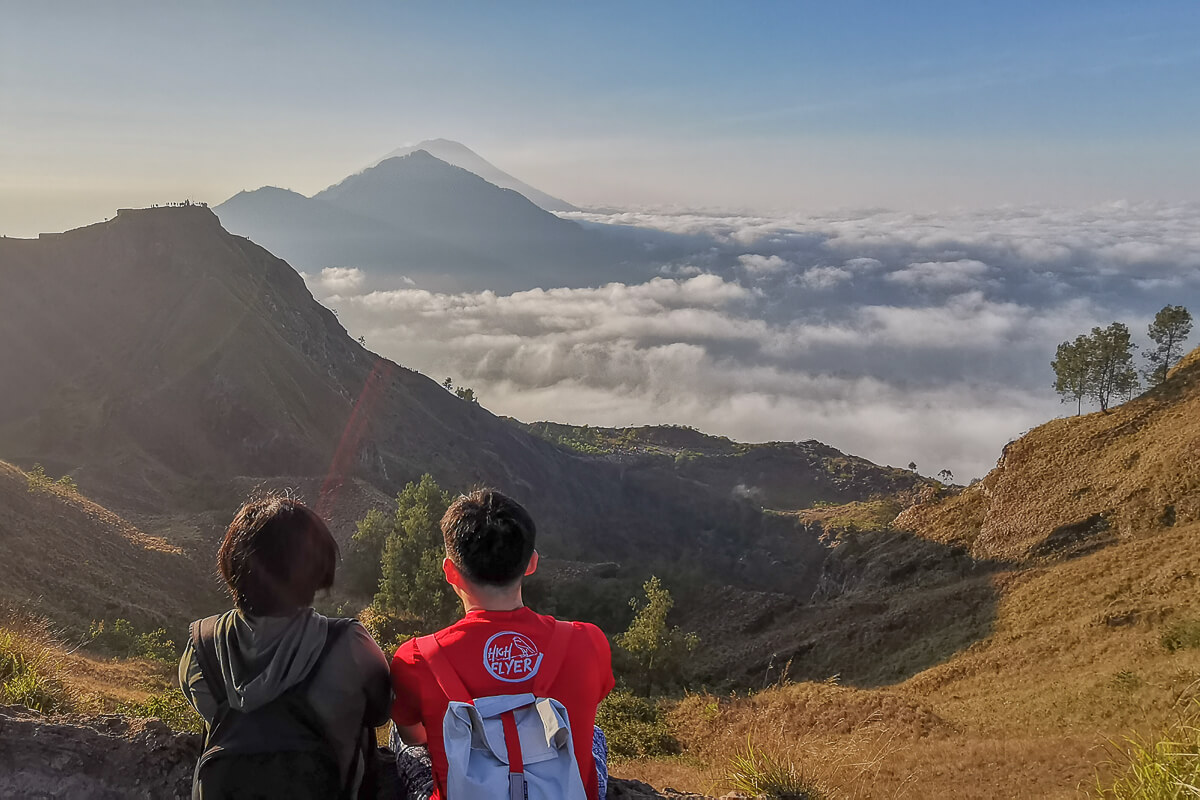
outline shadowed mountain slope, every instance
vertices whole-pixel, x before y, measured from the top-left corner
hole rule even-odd
[[[910,471],[880,466],[860,457],[848,455],[815,440],[799,442],[742,443],[679,426],[649,426],[622,428],[576,426],[550,422],[516,423],[532,433],[595,458],[619,463],[628,471],[650,476],[665,472],[697,485],[707,492],[745,499],[770,510],[789,511],[827,505],[886,498],[902,505],[912,502],[921,488],[935,483]]]
[[[413,146],[396,149],[375,164],[391,158],[400,157],[422,150],[445,162],[472,172],[487,181],[499,187],[516,191],[544,210],[552,212],[567,212],[581,209],[565,201],[547,194],[499,169],[459,142],[439,138],[430,140],[425,140]]]
[[[359,267],[386,284],[407,277],[423,288],[448,291],[489,289],[505,291],[544,287],[596,285],[619,280],[645,280],[651,273],[635,241],[584,227],[543,210],[517,191],[498,187],[470,171],[445,163],[421,149],[400,157],[389,158],[309,198],[273,187],[240,193],[214,209],[231,232],[246,235],[305,271],[333,266]]]
[[[357,478],[390,495],[426,471],[454,490],[492,483],[530,506],[548,555],[635,563],[690,562],[730,580],[763,583],[801,595],[812,587],[824,550],[810,537],[796,536],[792,522],[765,516],[749,503],[697,491],[691,483],[673,477],[646,485],[614,465],[586,459],[518,429],[473,403],[462,401],[422,375],[374,355],[351,340],[332,313],[315,302],[297,272],[249,240],[228,234],[209,210],[195,207],[123,211],[113,221],[35,240],[0,240],[0,276],[8,290],[0,298],[0,383],[10,388],[0,395],[0,455],[22,464],[42,461],[56,474],[70,470],[84,490],[115,507],[151,514],[177,510],[231,510],[230,486],[281,476],[317,483],[328,472]]]

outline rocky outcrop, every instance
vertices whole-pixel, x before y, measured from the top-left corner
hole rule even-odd
[[[201,745],[196,735],[173,732],[161,721],[107,715],[89,718],[73,717],[46,718],[18,706],[0,706],[0,798],[79,798],[87,800],[157,800],[190,797],[191,772]]]
[[[95,800],[160,800],[190,797],[192,770],[202,746],[199,735],[173,732],[162,721],[107,715],[92,717],[45,717],[18,706],[0,706],[0,798]],[[705,800],[702,796],[667,790],[661,793],[639,781],[612,778],[609,785],[608,800],[648,800],[658,798]]]

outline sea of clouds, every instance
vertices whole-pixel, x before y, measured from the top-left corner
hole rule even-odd
[[[927,475],[948,467],[961,482],[987,473],[1007,441],[1054,416],[1072,412],[1054,397],[1049,362],[1059,342],[1115,320],[1128,323],[1144,347],[1146,326],[1156,310],[1171,302],[1200,311],[1200,205],[1114,204],[1090,209],[1008,208],[932,215],[878,211],[817,216],[771,217],[639,212],[565,215],[589,225],[615,225],[688,243],[689,255],[661,264],[645,282],[578,289],[550,288],[500,295],[491,292],[435,293],[404,284],[384,289],[356,267],[334,267],[306,277],[316,298],[337,311],[348,330],[372,350],[433,377],[472,387],[488,410],[518,418],[611,426],[675,422],[743,441],[816,439],[887,465],[915,463]]]

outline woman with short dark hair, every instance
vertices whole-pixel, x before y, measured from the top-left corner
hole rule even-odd
[[[329,798],[353,795],[362,780],[371,728],[386,724],[391,696],[388,661],[367,631],[355,621],[326,618],[311,607],[316,592],[332,587],[339,555],[338,546],[323,520],[303,503],[283,496],[270,496],[243,504],[228,529],[218,552],[218,568],[235,602],[232,610],[193,623],[189,641],[179,665],[179,680],[186,698],[206,722],[205,750],[196,768],[193,798]]]

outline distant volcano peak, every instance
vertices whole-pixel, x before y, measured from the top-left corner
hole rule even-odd
[[[421,141],[415,145],[403,147],[392,151],[374,164],[376,165],[390,159],[405,156],[422,151],[434,158],[469,171],[498,186],[516,191],[543,209],[552,212],[579,211],[578,207],[533,187],[496,167],[460,142],[443,138],[435,138]]]

